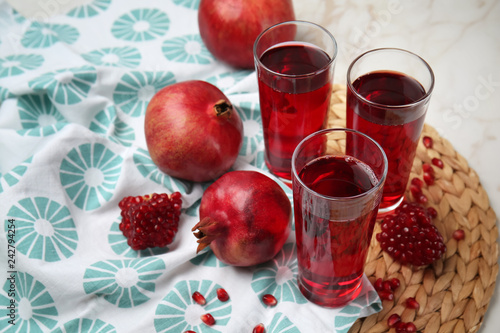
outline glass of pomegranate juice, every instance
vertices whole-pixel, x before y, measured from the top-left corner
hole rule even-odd
[[[383,48],[369,51],[356,58],[349,67],[347,73],[347,108],[346,123],[347,127],[360,131],[370,136],[382,146],[387,156],[389,163],[388,175],[384,187],[383,196],[379,211],[380,215],[393,211],[402,202],[416,152],[418,141],[420,137],[434,84],[434,75],[432,69],[420,56],[404,50],[391,48]]]
[[[388,167],[386,155],[379,144],[363,133],[350,129],[337,128],[321,130],[307,137],[297,146],[292,157],[293,191],[298,267],[298,285],[304,296],[312,302],[325,307],[342,307],[358,296],[362,289],[364,267],[381,198]]]
[[[304,137],[326,127],[327,117],[331,98],[335,59],[337,54],[337,45],[333,36],[324,28],[313,23],[301,21],[290,21],[275,25],[262,32],[257,38],[254,45],[254,54],[256,71],[258,79],[260,104],[265,150],[265,162],[270,171],[286,183],[291,185],[291,160],[295,147]]]

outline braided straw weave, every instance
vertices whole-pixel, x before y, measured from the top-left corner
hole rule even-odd
[[[377,278],[387,279],[398,278],[401,284],[394,293],[394,301],[383,300],[383,308],[380,312],[356,321],[349,332],[396,332],[387,326],[387,318],[394,313],[399,314],[404,322],[414,322],[419,332],[475,332],[479,330],[495,288],[495,284],[498,273],[498,229],[496,223],[496,216],[489,204],[489,199],[474,170],[469,167],[467,161],[457,153],[448,141],[440,137],[436,130],[426,124],[421,135],[433,138],[433,148],[426,148],[420,140],[410,178],[417,177],[422,179],[422,163],[430,163],[435,156],[444,162],[444,169],[435,167],[436,182],[432,186],[423,185],[423,192],[429,199],[428,206],[434,207],[438,213],[434,223],[443,236],[448,249],[443,258],[424,268],[417,269],[402,265],[395,261],[381,249],[377,240],[373,236],[364,272],[373,284]],[[346,88],[342,85],[335,85],[330,112],[329,127],[345,127],[346,101]],[[420,306],[418,310],[408,309],[404,306],[407,297],[415,297]],[[465,239],[457,241],[451,236],[456,229],[465,230]],[[376,223],[374,235],[380,231],[380,223]],[[410,192],[407,190],[407,197],[412,200]]]

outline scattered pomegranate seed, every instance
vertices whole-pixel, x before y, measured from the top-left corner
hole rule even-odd
[[[462,229],[458,229],[454,231],[452,235],[453,238],[458,241],[463,240],[465,237],[465,233]]]
[[[263,324],[261,323],[254,327],[254,328],[252,332],[253,333],[265,333],[265,328]]]
[[[229,300],[229,296],[227,292],[222,288],[218,288],[216,292],[217,292],[217,296],[218,298],[221,302],[225,302]]]
[[[419,304],[416,300],[416,299],[412,297],[408,297],[406,301],[406,307],[411,309],[415,309],[418,310],[419,308]]]
[[[375,283],[374,286],[375,290],[380,291],[378,290],[382,290],[383,286],[383,282],[382,278],[378,278]]]
[[[205,298],[200,292],[196,291],[192,294],[192,298],[197,304],[201,305],[205,305],[206,304],[206,300]]]
[[[387,325],[391,328],[397,327],[396,326],[397,324],[401,322],[401,318],[399,314],[393,313],[387,320]]]
[[[416,198],[416,200],[418,203],[425,204],[428,202],[428,199],[426,195],[422,193],[421,195]]]
[[[422,193],[422,191],[421,187],[417,186],[413,184],[411,184],[410,187],[410,191],[412,194],[414,198],[418,198]]]
[[[424,172],[423,174],[423,178],[426,184],[429,186],[434,184],[435,180],[434,174],[428,172]]]
[[[432,164],[442,169],[444,168],[444,164],[441,159],[437,158],[433,158],[431,162],[432,162]]]
[[[386,281],[383,282],[383,290],[386,291],[392,292],[393,290],[391,282],[386,280]]]
[[[390,291],[382,290],[378,292],[380,299],[385,300],[392,301],[394,299],[394,295],[392,291]]]
[[[432,166],[433,165],[431,165],[427,163],[423,163],[422,167],[424,172],[428,172],[429,173],[434,174],[434,170]]]
[[[213,326],[215,323],[215,319],[213,317],[210,313],[207,313],[200,316],[200,317],[203,322],[204,323],[209,326]]]
[[[414,185],[420,188],[422,188],[424,184],[424,183],[420,178],[414,177],[411,181],[411,185]]]
[[[195,333],[197,332],[190,330],[186,330],[188,331],[184,331],[184,333]]]
[[[391,285],[393,290],[397,289],[400,285],[400,280],[397,278],[392,278],[391,281]]]
[[[432,207],[428,207],[427,210],[428,215],[433,219],[437,217],[438,214],[436,209]]]
[[[428,136],[424,136],[423,139],[423,143],[426,148],[432,148],[433,144],[433,140],[432,138]]]
[[[270,307],[277,305],[277,300],[273,295],[269,294],[266,294],[262,296],[262,302],[268,306],[272,306]]]
[[[415,324],[411,322],[399,322],[396,326],[396,333],[413,333],[417,332],[417,330]]]

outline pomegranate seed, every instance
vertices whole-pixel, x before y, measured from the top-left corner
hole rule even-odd
[[[227,292],[222,288],[218,288],[216,292],[217,292],[217,296],[218,298],[221,302],[225,302],[229,300],[229,296]]]
[[[433,219],[437,217],[438,214],[436,209],[432,207],[428,207],[427,210],[428,215]]]
[[[406,307],[411,309],[415,309],[418,310],[419,308],[419,304],[416,300],[416,299],[412,297],[408,297],[406,301]]]
[[[387,323],[388,327],[392,328],[396,326],[397,324],[401,322],[401,318],[398,314],[394,313],[387,319]]]
[[[382,290],[378,292],[379,296],[382,300],[386,300],[391,301],[394,299],[394,296],[392,292],[390,291]]]
[[[197,332],[190,330],[188,330],[183,333],[195,333]]]
[[[459,229],[457,230],[455,230],[452,235],[453,238],[458,241],[463,240],[465,237],[465,232],[463,230]]]
[[[262,302],[268,306],[272,306],[270,307],[277,305],[277,300],[273,295],[269,294],[266,294],[262,296]]]
[[[420,187],[418,188],[422,188],[424,184],[422,180],[420,178],[414,177],[411,181],[411,185],[414,185]]]
[[[412,333],[417,332],[417,329],[414,323],[410,322],[407,322],[405,325],[405,332],[408,333]]]
[[[420,196],[416,198],[417,202],[421,203],[422,204],[426,204],[428,201],[428,199],[426,195],[425,194],[421,194]]]
[[[201,305],[205,305],[206,304],[206,300],[205,298],[200,292],[196,291],[192,294],[192,298],[197,304]]]
[[[434,184],[435,178],[433,174],[428,172],[424,172],[423,174],[423,178],[426,184],[429,186]]]
[[[412,194],[414,198],[418,198],[422,193],[422,191],[421,187],[417,186],[413,184],[411,184],[410,187],[410,191]]]
[[[433,158],[431,161],[433,165],[434,165],[442,169],[444,168],[444,164],[441,159],[437,158]]]
[[[397,278],[392,278],[391,281],[391,285],[393,290],[397,289],[400,285],[400,280]]]
[[[391,282],[389,281],[384,281],[383,284],[383,290],[390,292],[392,292],[393,291]]]
[[[204,323],[209,326],[213,326],[215,323],[215,319],[213,317],[210,313],[207,313],[200,316],[200,317],[203,322]]]
[[[423,163],[422,167],[424,172],[428,172],[429,173],[434,174],[434,170],[432,166],[433,165],[431,165],[427,163]]]
[[[432,148],[433,144],[433,140],[432,138],[428,136],[424,136],[423,139],[423,143],[426,148]]]
[[[265,328],[263,324],[261,323],[254,327],[254,328],[252,332],[253,333],[265,333]]]
[[[382,290],[383,286],[383,282],[382,278],[378,278],[375,283],[374,286],[375,290],[377,291]]]

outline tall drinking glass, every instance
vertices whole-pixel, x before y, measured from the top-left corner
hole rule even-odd
[[[334,37],[324,28],[313,23],[301,21],[291,21],[275,25],[262,32],[255,41],[254,48],[255,65],[258,78],[260,105],[265,147],[265,162],[270,171],[287,183],[291,183],[291,159],[295,148],[302,139],[310,134],[326,127],[331,94],[335,60],[337,53],[337,46]]]
[[[415,54],[404,50],[391,48],[384,48],[369,51],[361,55],[352,62],[347,73],[347,112],[346,119],[347,127],[366,133],[382,146],[390,163],[379,213],[383,214],[392,211],[402,202],[424,122],[434,84],[434,75],[432,69],[422,58]]]
[[[382,194],[383,186],[387,172],[387,158],[382,148],[374,140],[362,133],[351,129],[326,129],[315,133],[304,139],[296,148],[292,158],[293,182],[293,195],[298,266],[298,285],[304,296],[311,301],[325,307],[342,307],[358,296],[362,288],[364,267]]]

